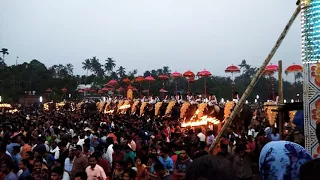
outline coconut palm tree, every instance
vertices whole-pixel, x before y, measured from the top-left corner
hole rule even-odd
[[[109,76],[115,67],[116,65],[116,64],[114,59],[109,57],[108,57],[106,61],[105,59],[106,62],[104,66],[105,66],[105,71],[109,73]]]
[[[83,67],[82,68],[87,71],[86,75],[86,79],[85,84],[87,83],[87,79],[89,70],[91,71],[92,68],[90,59],[87,59],[83,62],[82,63]]]
[[[66,66],[67,71],[69,75],[73,75],[73,71],[74,67],[72,64],[68,63]]]
[[[1,54],[2,52],[3,56],[2,60],[4,61],[5,59],[5,55],[9,55],[8,50],[9,49],[3,48],[2,48],[0,52]]]
[[[118,74],[121,79],[125,77],[126,76],[126,72],[124,67],[122,66],[120,66],[117,71]]]

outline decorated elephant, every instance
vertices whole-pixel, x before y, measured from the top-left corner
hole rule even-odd
[[[97,111],[97,107],[95,102],[88,102],[81,104],[81,109],[80,107],[81,111],[81,112],[85,113]]]
[[[221,121],[227,119],[230,115],[236,104],[232,101],[228,102],[223,106],[214,105],[210,106],[209,105],[205,103],[197,104],[191,104],[188,102],[186,102],[181,106],[180,111],[180,119],[190,120],[191,119],[198,119],[203,116],[213,117]],[[253,116],[253,111],[250,106],[245,104],[242,108],[242,109],[238,116],[236,116],[233,126],[234,126],[236,131],[238,131],[244,127],[246,130],[250,124],[251,121]]]

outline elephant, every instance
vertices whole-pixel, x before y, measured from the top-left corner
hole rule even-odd
[[[232,126],[234,126],[236,131],[238,132],[244,127],[246,131],[251,122],[253,116],[253,112],[252,108],[248,105],[244,104],[241,111],[235,118],[234,123],[232,123]],[[209,106],[207,105],[203,112],[203,115],[206,115],[210,117],[214,117],[222,122],[226,117],[226,113],[225,108],[228,107],[228,108],[231,106],[221,106],[217,105]],[[190,120],[196,112],[198,108],[198,104],[191,104],[186,111],[186,112],[183,117],[179,117],[188,120]],[[181,111],[181,109],[175,109],[172,113]],[[234,106],[230,109],[230,113],[232,111],[235,106]]]
[[[81,104],[81,112],[82,112],[84,113],[97,111],[97,107],[95,102],[89,102]]]

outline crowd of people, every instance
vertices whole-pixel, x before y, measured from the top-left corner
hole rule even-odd
[[[136,116],[126,115],[107,115],[95,111],[83,113],[76,111],[72,112],[63,110],[50,112],[32,108],[23,108],[15,113],[0,113],[0,162],[1,166],[0,179],[11,180],[21,180],[25,179],[44,180],[50,179],[57,180],[92,180],[96,179],[129,180],[193,180],[202,179],[212,180],[219,179],[223,180],[276,179],[298,179],[301,175],[301,180],[320,177],[315,173],[319,168],[319,160],[313,160],[303,147],[293,142],[281,141],[276,129],[268,126],[263,120],[256,119],[257,123],[246,132],[234,132],[232,128],[229,128],[213,152],[208,152],[209,147],[213,142],[217,133],[216,128],[210,129],[205,126],[181,128],[179,121],[166,118],[154,120]]]

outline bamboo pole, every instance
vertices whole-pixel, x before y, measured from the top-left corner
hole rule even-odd
[[[264,61],[262,65],[258,70],[247,88],[236,105],[229,118],[225,120],[225,123],[220,131],[214,141],[209,148],[209,153],[210,151],[211,155],[214,148],[220,140],[222,136],[222,135],[231,124],[235,117],[235,116],[239,114],[242,107],[247,98],[251,92],[255,85],[262,75],[266,66],[267,66],[276,52],[280,46],[283,40],[286,36],[289,30],[300,11],[300,4],[296,9],[285,27],[279,37],[274,46],[271,50],[269,54]]]
[[[283,93],[283,87],[282,70],[282,60],[279,60],[278,63],[278,95],[279,97],[278,102],[279,100],[278,104],[282,104],[284,103],[283,100],[284,102]],[[282,140],[283,136],[283,124],[284,126],[283,119],[283,113],[281,110],[278,115],[279,117],[279,118],[278,124],[280,137]]]

